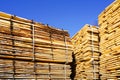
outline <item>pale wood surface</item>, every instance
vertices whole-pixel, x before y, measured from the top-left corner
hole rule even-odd
[[[100,37],[98,37],[99,33],[98,30],[96,26],[91,26],[87,24],[87,25],[84,26],[81,30],[76,33],[76,35],[74,35],[72,39],[73,47],[75,58],[76,64],[75,62],[76,66],[76,70],[75,68],[76,73],[75,80],[92,80],[97,79],[95,80],[99,79],[99,55],[100,57],[99,48],[99,42],[98,38]],[[94,59],[94,63],[93,62]],[[94,64],[94,68],[93,67]],[[93,49],[95,50],[92,50]]]
[[[119,46],[120,42],[120,0],[117,0],[115,1],[111,4],[99,15],[98,19],[98,23],[100,27],[99,29],[100,35],[100,50],[102,54],[100,58],[100,68],[101,80],[119,80],[120,78],[120,44]]]
[[[50,26],[42,24],[42,23],[33,22],[30,20],[25,19],[17,16],[12,16],[12,15],[1,12],[0,13],[0,80],[14,79],[19,80],[36,80],[34,79],[41,80],[70,80],[71,69],[70,68],[70,64],[72,61],[72,45],[70,37],[67,31],[54,28]]]

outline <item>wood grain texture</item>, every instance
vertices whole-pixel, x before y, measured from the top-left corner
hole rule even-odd
[[[99,78],[99,55],[100,57],[99,48],[99,42],[98,38],[100,37],[98,37],[99,33],[98,30],[96,26],[91,26],[87,24],[78,32],[77,32],[75,36],[73,36],[72,40],[74,53],[75,59],[76,68],[75,69],[76,74],[74,79],[77,80],[95,80],[93,79],[98,80]]]
[[[98,19],[98,23],[100,27],[99,29],[100,35],[100,50],[102,54],[100,58],[100,68],[101,80],[119,80],[120,78],[120,56],[119,58],[120,54],[120,44],[119,46],[120,40],[120,0],[116,0],[111,4],[99,15]]]
[[[71,61],[72,63],[72,45],[70,37],[67,31],[54,28],[48,25],[43,25],[45,24],[34,22],[36,21],[29,20],[16,16],[15,16],[1,12],[0,13],[0,79],[3,80],[13,79],[22,80],[66,80],[70,80],[71,71],[70,66]]]

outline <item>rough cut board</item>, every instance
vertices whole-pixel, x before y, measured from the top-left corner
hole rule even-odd
[[[99,48],[99,38],[98,40],[99,36],[98,38],[99,33],[97,27],[95,26],[93,26],[86,24],[80,31],[75,34],[77,35],[74,35],[72,39],[73,47],[74,54],[75,60],[75,75],[74,80],[98,80],[99,78],[99,55],[100,57]]]
[[[57,64],[51,63],[47,63],[35,62],[37,63],[22,61],[18,61],[8,60],[0,59],[0,79],[14,79],[12,78],[17,79],[25,80],[28,79],[26,80],[37,79],[35,78],[40,79],[53,79],[51,80],[56,79],[56,80],[59,79],[64,80],[66,75],[66,80],[70,80],[70,75],[71,71],[70,69],[70,65]],[[35,64],[36,66],[33,65]],[[14,66],[13,64],[14,62]]]
[[[12,50],[16,51],[14,53],[23,55],[27,53],[28,57],[32,57],[33,51],[32,49],[34,48],[34,53],[36,53],[41,59],[55,61],[64,61],[71,62],[72,58],[71,59],[72,51],[72,47],[69,35],[67,31],[65,31],[53,28],[46,25],[44,25],[40,23],[29,21],[31,20],[24,19],[14,16],[13,17],[11,15],[0,12],[0,40],[1,46],[6,46],[11,47],[12,45]],[[25,51],[24,52],[24,48],[28,50],[30,52]],[[11,53],[9,50],[7,54]],[[53,57],[47,57],[51,55]],[[60,56],[55,56],[54,58],[54,55],[58,55]],[[68,56],[68,58],[64,57],[67,56]],[[62,57],[62,59],[60,58],[58,57]],[[12,17],[12,19],[10,18]],[[44,54],[45,52],[45,56]],[[60,54],[62,55],[59,55]]]
[[[119,46],[120,42],[120,0],[116,0],[111,4],[99,15],[98,19],[98,23],[100,28],[99,27],[100,37],[100,49],[102,56],[101,54],[100,61],[100,68],[101,80],[119,80],[120,78],[120,44]]]
[[[70,66],[71,61],[72,63],[72,45],[71,40],[67,31],[54,28],[50,26],[40,23],[15,16],[1,12],[0,13],[0,80],[45,80],[70,80],[71,71]]]

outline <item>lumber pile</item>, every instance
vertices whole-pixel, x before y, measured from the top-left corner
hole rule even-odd
[[[70,66],[68,65],[59,64],[51,63],[46,63],[36,62],[35,65],[36,65],[35,67],[33,62],[20,61],[16,60],[17,61],[10,60],[0,59],[0,79],[15,79],[20,80],[18,79],[23,80],[31,80],[35,79],[42,80],[51,80],[49,79],[56,80],[65,80],[65,76],[66,78],[66,80],[70,80],[70,72],[71,74]]]
[[[19,78],[20,80],[24,78],[24,79],[31,80],[35,79],[44,80],[42,79],[48,80],[52,79],[53,80],[70,80],[70,67],[69,63],[73,62],[72,61],[72,46],[70,38],[68,32],[63,30],[57,29],[50,26],[35,22],[31,20],[29,20],[15,16],[1,12],[0,13],[0,79],[4,78],[5,79],[17,79]]]
[[[100,27],[99,29],[100,33],[100,50],[102,54],[100,58],[100,67],[101,79],[104,80],[119,80],[120,78],[120,0],[116,0],[110,5],[99,15],[98,19],[98,23]]]
[[[95,26],[93,26],[86,24],[83,28],[72,37],[73,48],[74,52],[76,66],[75,73],[76,71],[75,76],[75,78],[73,79],[78,80],[98,80],[99,78],[99,55],[100,57],[99,48],[99,41],[98,37],[99,33],[98,32],[98,28]]]

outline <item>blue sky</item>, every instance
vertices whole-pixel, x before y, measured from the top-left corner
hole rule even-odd
[[[49,24],[51,26],[62,29],[67,30],[68,30],[71,36],[71,37],[78,31],[86,24],[96,25],[97,23],[97,18],[100,13],[110,4],[115,0],[1,0],[0,3],[0,11],[6,12],[7,13],[12,14],[29,19],[33,19],[35,21],[40,22],[44,24]]]

